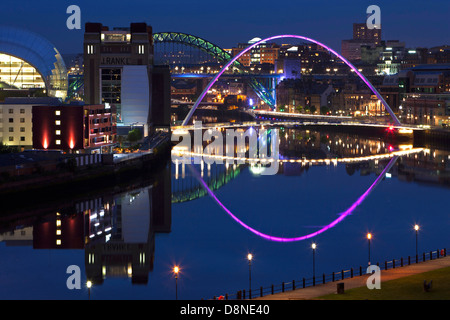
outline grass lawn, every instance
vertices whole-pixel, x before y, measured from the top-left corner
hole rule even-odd
[[[346,290],[344,294],[331,294],[319,297],[317,299],[336,300],[437,300],[450,300],[450,267],[448,267],[423,273],[384,282],[381,282],[381,289],[375,289],[371,290],[366,287],[367,286]],[[425,292],[423,288],[423,283],[425,279],[428,283],[432,279],[432,287],[429,292]]]

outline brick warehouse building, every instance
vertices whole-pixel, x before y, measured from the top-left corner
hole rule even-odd
[[[84,38],[84,80],[85,104],[101,104],[108,103],[116,108],[117,118],[118,134],[126,135],[130,129],[138,127],[143,128],[144,136],[155,130],[167,130],[170,126],[170,72],[167,67],[154,65],[154,48],[152,27],[144,23],[130,23],[129,27],[116,27],[110,28],[99,23],[86,23]]]
[[[33,106],[32,110],[33,118],[33,148],[51,150],[55,149],[69,151],[80,151],[102,153],[107,151],[111,151],[117,132],[114,106],[107,105],[75,105],[53,106]]]

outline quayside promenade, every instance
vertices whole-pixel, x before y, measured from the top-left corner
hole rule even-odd
[[[277,293],[256,298],[253,300],[300,300],[321,299],[322,296],[333,294],[337,294],[337,289],[338,283],[344,283],[344,292],[350,289],[356,288],[365,287],[367,280],[370,275],[364,274],[361,276],[356,276],[352,278],[348,278],[334,282],[328,282],[324,284]],[[381,290],[383,290],[383,283],[388,281],[416,275],[443,268],[450,267],[450,256],[448,256],[424,261],[386,270],[381,270]],[[423,292],[423,281],[429,282],[434,279],[425,277],[417,287],[417,290]],[[436,281],[432,286],[431,291],[436,284]]]

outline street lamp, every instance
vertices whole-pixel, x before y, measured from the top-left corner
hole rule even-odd
[[[418,257],[418,234],[419,226],[416,224],[414,227],[414,228],[416,235],[416,261]]]
[[[372,234],[370,233],[367,234],[368,244],[368,262],[369,266],[371,264],[370,251],[370,245],[372,237]]]
[[[174,266],[173,270],[174,276],[175,274],[176,290],[176,300],[178,300],[177,287],[178,278],[179,270],[180,270],[178,266]]]
[[[317,245],[316,247],[316,243],[313,243],[311,247],[312,247],[313,251],[313,284],[315,284],[315,252]]]
[[[250,253],[248,253],[247,258],[249,265],[249,297],[251,300],[251,261],[252,263],[253,255]]]
[[[86,283],[86,285],[88,289],[88,298],[90,301],[90,290],[92,286],[92,283],[89,279]]]

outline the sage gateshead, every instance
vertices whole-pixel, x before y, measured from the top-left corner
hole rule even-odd
[[[65,99],[67,95],[68,83],[68,79],[66,67],[62,58],[58,51],[48,40],[33,32],[19,28],[7,26],[0,26],[0,92],[2,97],[20,95],[20,91],[41,91],[43,95]],[[25,93],[21,96],[26,96],[29,94]]]

